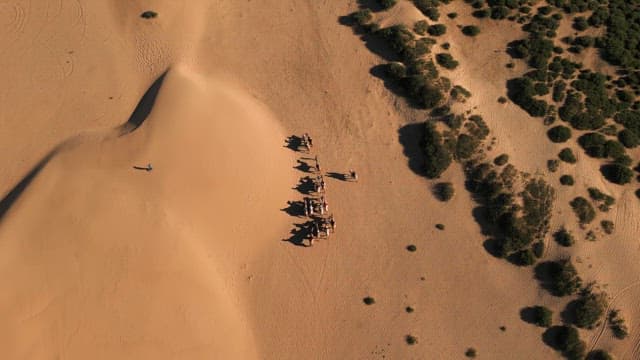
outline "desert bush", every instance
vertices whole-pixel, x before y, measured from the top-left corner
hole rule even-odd
[[[565,126],[559,125],[548,130],[547,134],[550,140],[555,143],[561,143],[565,142],[571,138],[571,129]]]
[[[565,357],[571,360],[580,360],[584,359],[586,352],[586,346],[584,342],[579,338],[579,334],[578,330],[574,327],[565,325],[558,328],[556,339],[555,339],[558,344],[559,349]]]
[[[437,6],[441,4],[439,0],[413,0],[414,5],[426,16],[430,19],[434,21],[438,20],[440,16]]]
[[[570,148],[563,148],[558,155],[559,159],[563,161],[572,164],[576,164],[577,160],[573,152]]]
[[[608,316],[609,322],[609,326],[612,331],[614,335],[617,339],[625,339],[628,335],[628,329],[625,323],[624,319],[621,315],[619,310],[614,309],[610,311]]]
[[[145,19],[150,19],[155,18],[159,15],[156,12],[152,11],[144,11],[140,16]]]
[[[581,16],[577,16],[579,17],[574,18],[574,21],[573,28],[579,31],[583,31],[587,29],[589,26],[589,25],[585,17]]]
[[[435,227],[439,230],[443,230],[445,229],[445,225],[443,224],[436,224]]]
[[[450,200],[453,196],[455,192],[455,190],[452,183],[448,182],[442,182],[437,184],[436,184],[434,188],[435,191],[434,191],[438,199],[445,202]]]
[[[400,80],[406,76],[407,70],[405,66],[401,63],[397,62],[391,62],[393,63],[388,63],[385,68],[385,71],[388,76],[396,80]]]
[[[559,180],[562,185],[569,186],[573,186],[575,182],[573,177],[570,175],[562,175]]]
[[[602,293],[597,293],[587,292],[576,300],[574,310],[575,320],[574,322],[577,327],[591,329],[595,326],[604,314],[607,304],[606,295]]]
[[[582,197],[576,197],[569,203],[578,218],[580,224],[587,224],[591,223],[594,219],[596,215],[595,210],[588,200]]]
[[[427,30],[428,33],[433,36],[440,36],[446,33],[446,26],[442,24],[435,24],[430,26],[429,26]]]
[[[537,258],[531,249],[524,249],[518,251],[513,254],[510,258],[514,264],[521,266],[530,266],[536,263]]]
[[[459,135],[456,144],[456,159],[462,160],[470,158],[474,153],[479,144],[478,140],[464,133]]]
[[[601,167],[601,171],[606,180],[619,185],[623,185],[629,183],[633,178],[633,171],[629,168],[620,164],[612,163],[613,164],[608,164]]]
[[[552,318],[553,312],[545,306],[534,306],[532,309],[533,320],[536,325],[542,327],[550,327],[552,323]]]
[[[423,142],[423,150],[425,158],[425,174],[427,177],[432,179],[437,178],[448,168],[452,160],[452,156],[448,149],[444,146],[441,134],[436,129],[434,124],[428,121],[425,125],[425,134]]]
[[[450,54],[446,53],[440,53],[436,55],[436,61],[442,66],[448,69],[455,69],[459,64],[459,62],[454,59]]]
[[[587,355],[586,360],[614,360],[614,359],[609,353],[604,350],[600,349],[599,349],[591,351]]]
[[[413,313],[415,311],[413,307],[409,306],[408,305],[405,309],[406,312],[409,313]]]
[[[634,132],[627,129],[622,129],[618,134],[618,138],[620,142],[624,147],[629,148],[634,148],[640,145],[640,137],[637,136]]]
[[[417,343],[418,341],[416,337],[412,335],[406,335],[405,338],[406,343],[409,345],[413,345]]]
[[[450,12],[452,13],[448,13],[447,16],[448,17],[451,19],[454,19],[459,15],[455,12]]]
[[[609,195],[604,193],[598,189],[594,187],[590,187],[587,189],[590,197],[594,202],[598,203],[598,207],[601,211],[605,212],[609,211],[611,206],[615,204],[615,198]]]
[[[396,5],[397,1],[398,0],[378,0],[378,2],[382,8],[382,9],[386,10],[391,8]]]
[[[414,24],[414,32],[415,32],[420,35],[425,35],[427,32],[429,26],[427,22],[428,21],[422,20],[418,21]]]
[[[372,297],[368,296],[364,298],[363,299],[364,304],[368,305],[372,305],[375,304],[375,299]]]
[[[501,154],[494,159],[494,164],[498,166],[502,166],[508,163],[509,157],[509,155],[507,154]]]
[[[612,221],[608,220],[602,220],[601,223],[600,223],[603,230],[606,234],[612,234],[615,228],[615,225]]]
[[[591,132],[592,133],[587,133],[579,137],[578,140],[579,145],[584,149],[587,154],[592,157],[602,158],[606,157],[605,144],[607,141],[603,135],[599,133]]]
[[[500,96],[497,101],[499,102],[497,103],[504,104],[507,102],[507,98],[503,96]]]
[[[465,352],[465,356],[469,358],[475,358],[477,355],[477,351],[473,348],[468,348]]]
[[[555,159],[551,159],[547,161],[547,167],[550,172],[555,172],[558,170],[559,166],[559,161]]]
[[[538,259],[542,257],[544,254],[544,250],[545,246],[543,241],[538,241],[532,245],[532,249],[533,253]]]
[[[535,91],[534,85],[531,79],[527,77],[513,79],[508,81],[508,95],[510,99],[533,117],[541,117],[547,114],[548,107],[547,103],[543,100],[533,98]]]
[[[565,228],[561,228],[560,230],[555,233],[554,234],[554,238],[557,243],[565,247],[567,247],[571,246],[575,243],[575,239],[573,235],[567,230]]]
[[[406,247],[407,251],[411,252],[415,252],[417,249],[417,247],[415,245],[411,244]]]
[[[358,25],[362,26],[368,23],[372,20],[372,14],[370,10],[368,9],[362,9],[351,14],[350,16]]]
[[[462,28],[462,32],[464,35],[473,37],[478,35],[480,32],[480,28],[474,25],[467,25]]]

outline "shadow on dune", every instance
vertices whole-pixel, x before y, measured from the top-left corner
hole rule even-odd
[[[286,241],[291,243],[297,246],[302,246],[306,247],[305,240],[309,239],[310,235],[310,228],[313,222],[308,220],[307,222],[296,224],[294,224],[294,228],[290,231],[291,236],[287,239],[283,239],[282,241]]]
[[[281,211],[285,212],[289,215],[295,217],[301,217],[305,215],[305,209],[304,207],[305,205],[303,201],[288,201],[288,206],[285,208],[281,209]]]
[[[311,194],[314,190],[314,182],[311,177],[307,176],[301,178],[299,183],[298,183],[294,189],[298,191],[298,192],[302,194],[307,195]]]
[[[134,131],[147,119],[155,103],[158,94],[164,80],[169,70],[167,70],[159,76],[149,88],[142,97],[128,120],[121,128],[121,136]]]
[[[403,154],[407,157],[409,168],[415,173],[424,177],[424,156],[420,144],[424,134],[424,123],[413,123],[401,127],[398,131],[398,138],[400,143],[403,147]]]
[[[331,178],[343,181],[347,181],[347,179],[348,179],[346,174],[334,172],[328,172],[326,175],[330,178]]]
[[[56,148],[39,161],[19,183],[12,188],[2,200],[0,200],[0,222],[6,213],[36,176],[55,154],[57,152],[57,148]]]

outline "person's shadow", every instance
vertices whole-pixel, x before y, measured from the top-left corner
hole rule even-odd
[[[343,181],[347,181],[348,178],[346,174],[335,172],[328,172],[326,175],[331,178]]]

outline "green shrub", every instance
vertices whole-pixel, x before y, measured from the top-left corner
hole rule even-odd
[[[578,218],[580,224],[587,224],[591,223],[594,219],[596,215],[595,210],[591,204],[588,200],[582,197],[576,197],[569,203]]]
[[[598,189],[590,186],[587,190],[591,199],[599,204],[598,207],[601,211],[605,212],[609,211],[611,206],[615,204],[615,198],[609,195],[604,193]]]
[[[140,16],[145,19],[152,19],[157,17],[158,15],[156,12],[152,11],[144,11]]]
[[[478,140],[464,133],[459,135],[456,144],[456,159],[462,160],[470,158],[474,153],[479,144]]]
[[[368,296],[364,298],[363,299],[364,304],[368,305],[372,305],[375,304],[375,299],[372,297]]]
[[[459,64],[450,54],[446,53],[440,53],[436,55],[436,60],[438,64],[448,69],[455,69]]]
[[[382,8],[382,9],[386,10],[396,5],[397,0],[378,0],[378,2]]]
[[[440,16],[437,6],[439,5],[439,1],[433,0],[413,0],[414,5],[426,16],[430,19],[434,21],[438,20]]]
[[[588,292],[590,293],[583,294],[575,303],[575,325],[582,328],[592,329],[598,322],[603,315],[607,307],[607,302],[606,297],[603,293],[596,294]]]
[[[448,17],[451,19],[455,19],[456,18],[458,14],[455,12],[450,12],[452,13],[448,13],[447,16]]]
[[[568,231],[564,228],[562,228],[554,234],[554,238],[556,242],[562,246],[566,247],[570,247],[571,246],[575,243],[575,239],[573,235]]]
[[[627,129],[622,129],[618,134],[618,138],[621,143],[622,143],[624,147],[629,148],[634,148],[640,145],[640,138],[633,132]]]
[[[616,163],[604,165],[601,169],[601,171],[606,180],[619,185],[623,185],[629,183],[633,178],[633,171],[629,168],[625,166]]]
[[[589,156],[598,158],[602,158],[606,157],[605,144],[607,141],[605,137],[601,134],[593,132],[587,133],[579,137],[578,140],[579,145],[582,147]]]
[[[513,261],[516,265],[523,266],[530,266],[534,264],[535,264],[537,258],[536,257],[531,249],[524,249],[518,251],[513,254]]]
[[[435,225],[435,227],[439,230],[443,230],[445,229],[445,225],[443,224],[439,224],[441,223]]]
[[[415,252],[417,249],[417,247],[415,245],[411,244],[406,247],[407,251],[411,252]]]
[[[546,307],[542,306],[534,306],[532,309],[533,320],[536,325],[542,327],[550,327],[552,323],[552,316],[553,314],[551,310]]]
[[[547,161],[547,167],[550,172],[555,172],[558,170],[559,166],[559,161],[555,159],[552,159]]]
[[[451,153],[443,143],[441,134],[436,129],[434,124],[428,121],[425,125],[425,134],[423,144],[423,150],[425,158],[425,174],[427,177],[432,179],[437,178],[448,168],[451,163],[452,159]]]
[[[372,14],[370,10],[368,9],[362,9],[351,14],[350,16],[358,25],[362,26],[368,23],[372,20]]]
[[[612,221],[608,220],[602,220],[601,223],[600,223],[603,230],[606,234],[612,234],[615,228],[615,225]]]
[[[547,134],[550,140],[555,143],[561,143],[565,142],[571,138],[571,129],[565,126],[559,125],[548,130]]]
[[[591,351],[587,354],[586,360],[614,360],[614,359],[609,353],[604,350],[600,349],[599,349]]]
[[[407,70],[405,66],[401,63],[397,62],[391,62],[393,63],[388,63],[385,68],[385,71],[388,76],[396,80],[400,80],[406,76]]]
[[[573,177],[570,175],[562,175],[559,180],[562,185],[569,186],[573,186],[575,182]]]
[[[448,182],[442,182],[437,184],[436,184],[434,188],[435,192],[436,195],[439,200],[445,202],[450,200],[453,196],[455,192],[455,190],[452,183]]]
[[[473,37],[478,35],[480,32],[480,28],[474,25],[467,25],[469,26],[465,26],[462,28],[462,32],[464,35]]]
[[[577,16],[579,17],[574,18],[574,21],[573,28],[579,31],[583,31],[587,29],[589,26],[589,25],[585,17],[581,16]]]
[[[428,33],[433,36],[440,36],[446,33],[446,26],[442,24],[435,24],[428,27]]]
[[[422,20],[418,21],[414,24],[414,32],[415,32],[420,35],[425,35],[427,32],[429,26],[427,22],[428,21]]]
[[[573,152],[570,148],[563,148],[558,155],[559,159],[563,161],[572,164],[576,164],[577,160]]]
[[[417,343],[418,341],[416,337],[412,335],[406,335],[405,338],[406,343],[409,345],[413,345]]]
[[[628,329],[625,323],[624,319],[621,315],[619,310],[613,310],[609,311],[609,326],[612,331],[614,335],[617,339],[625,339],[628,335]]]
[[[579,338],[579,332],[575,327],[563,325],[564,326],[560,326],[557,332],[556,340],[558,344],[559,349],[565,357],[571,360],[580,360],[584,359],[586,352],[586,346],[584,342]]]
[[[468,348],[465,353],[465,356],[469,358],[475,358],[477,355],[477,351],[473,348]]]
[[[508,163],[509,157],[509,155],[507,154],[501,154],[494,159],[494,164],[498,166],[502,166]]]

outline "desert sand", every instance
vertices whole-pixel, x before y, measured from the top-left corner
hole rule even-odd
[[[448,204],[434,199],[428,181],[410,169],[409,155],[419,150],[413,124],[425,120],[425,113],[410,109],[369,72],[380,60],[339,18],[357,9],[356,1],[167,1],[9,0],[0,4],[0,70],[6,86],[0,94],[0,194],[0,273],[5,280],[0,297],[0,346],[4,359],[461,359],[470,346],[484,359],[551,359],[559,356],[540,341],[541,330],[520,320],[520,308],[558,301],[537,287],[531,273],[492,256],[483,249],[484,237],[472,215],[475,204],[464,188],[461,166],[454,165],[442,176],[459,190]],[[440,40],[450,42],[461,67],[449,77],[473,92],[467,105],[485,117],[497,141],[492,154],[508,152],[518,168],[552,178],[544,166],[561,148],[537,143],[546,129],[513,104],[498,105],[496,99],[505,93],[504,85],[486,80],[524,72],[523,68],[506,69],[507,54],[491,40],[491,28],[473,40],[451,30]],[[577,191],[593,184],[615,193],[620,202],[612,213],[617,227],[615,239],[578,245],[573,250],[584,278],[597,279],[625,312],[632,331],[628,340],[615,342],[608,334],[584,340],[590,345],[612,349],[621,358],[637,358],[640,333],[633,325],[640,317],[638,294],[637,199],[597,180],[594,164],[581,157]],[[294,189],[304,173],[295,168],[298,159],[318,155],[325,172],[359,171],[358,183],[327,178],[327,198],[337,222],[337,234],[308,248],[287,241],[301,219],[282,210],[304,196]],[[382,23],[414,22],[423,16],[403,0]],[[285,147],[286,137],[309,132],[316,143],[309,155]],[[455,3],[448,6],[461,14],[456,20],[442,19],[449,28],[473,22],[468,5]],[[573,216],[567,202],[575,195],[563,193],[557,203],[553,226],[561,226],[563,217]],[[498,43],[522,35],[516,30],[501,33]],[[139,16],[145,10],[157,11],[158,18],[146,20]],[[416,335],[418,344],[407,346],[405,335]],[[363,305],[364,296],[375,297],[376,305]],[[413,254],[404,248],[411,243],[418,248]],[[550,245],[550,254],[566,251]],[[151,163],[154,171],[137,169]],[[518,132],[533,134],[523,141]]]

